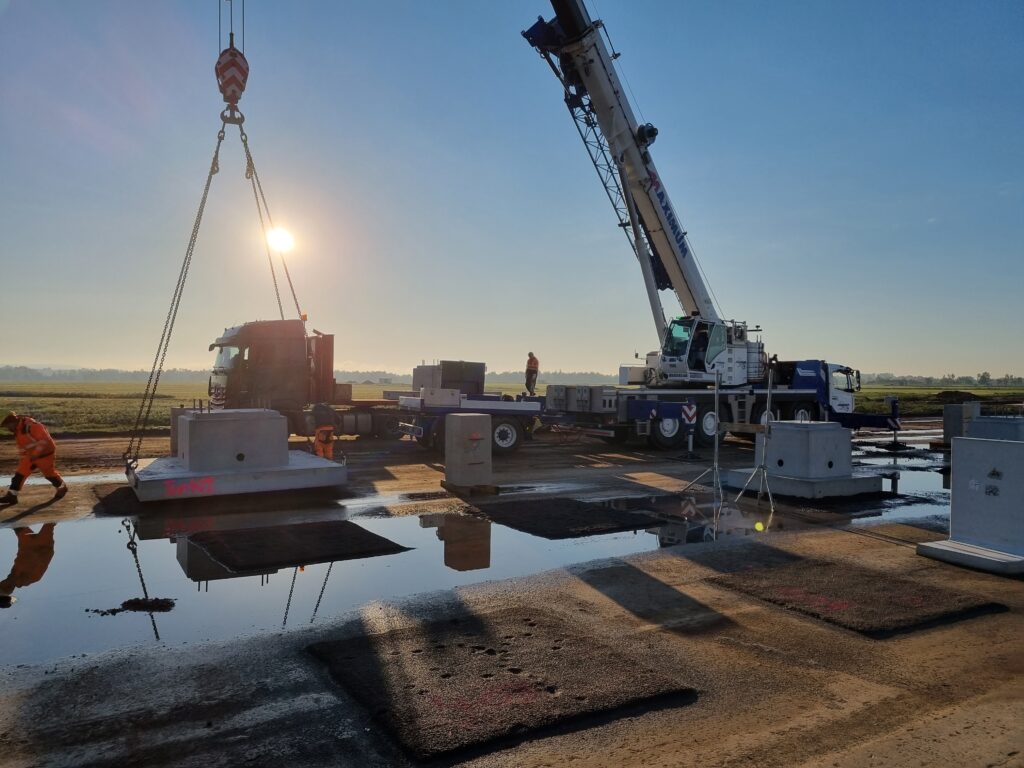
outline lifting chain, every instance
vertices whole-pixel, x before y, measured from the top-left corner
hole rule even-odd
[[[299,570],[299,567],[295,567],[293,573],[293,577],[289,591],[282,624],[282,628],[286,627],[288,617],[292,600],[297,574]]]
[[[198,209],[165,322],[158,347],[132,432],[129,444],[122,457],[125,463],[126,469],[136,469],[144,435],[147,427],[170,340],[193,255],[213,176],[219,172],[219,152],[225,136],[225,124],[222,120],[222,125],[217,135],[217,141]]]
[[[325,592],[326,586],[333,567],[333,561],[330,562],[320,591],[310,620],[311,625],[314,621],[316,616]]]
[[[144,579],[138,554],[137,531],[129,519],[125,518],[121,523],[129,536],[126,546],[131,553],[133,557],[145,601],[149,602],[148,591]],[[152,611],[148,611],[149,616],[156,641],[160,640],[158,628]]]

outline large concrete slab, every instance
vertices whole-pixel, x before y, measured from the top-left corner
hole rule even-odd
[[[890,573],[822,560],[808,559],[774,568],[757,568],[711,578],[710,582],[825,621],[877,639],[988,613],[1006,611],[1006,606],[974,596],[895,576]]]
[[[139,500],[144,502],[265,492],[341,486],[348,482],[346,465],[322,459],[302,451],[288,451],[286,465],[271,468],[247,470],[224,469],[209,471],[191,471],[182,459],[176,457],[158,458],[144,468],[129,471],[128,480]]]
[[[415,757],[426,758],[504,739],[521,738],[564,724],[590,725],[587,718],[632,705],[683,705],[696,701],[696,692],[680,679],[681,669],[655,670],[637,662],[626,648],[618,647],[550,612],[520,607],[482,615],[456,616],[402,630],[310,645],[309,651],[326,664],[332,677],[356,699]]]

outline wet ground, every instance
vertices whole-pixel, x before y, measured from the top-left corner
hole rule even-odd
[[[730,537],[763,537],[820,524],[867,526],[881,522],[917,522],[940,531],[948,524],[946,455],[925,449],[932,432],[910,433],[910,449],[887,452],[877,438],[858,440],[853,461],[859,470],[898,475],[896,494],[857,500],[816,516],[782,499],[779,512],[771,517],[765,504],[735,504],[726,488],[724,505],[716,517],[713,495],[709,492],[673,493],[674,488],[637,487],[637,473],[613,472],[599,484],[584,481],[580,466],[632,467],[632,455],[581,451],[579,447],[529,446],[522,454],[556,451],[574,463],[554,479],[505,483],[505,494],[487,503],[529,504],[531,499],[558,497],[586,500],[655,518],[634,529],[552,540],[491,522],[479,509],[429,485],[436,472],[397,493],[358,484],[359,467],[377,466],[390,456],[380,448],[351,452],[354,480],[351,498],[293,508],[281,504],[212,517],[201,511],[166,513],[160,511],[124,518],[92,513],[55,524],[53,557],[38,581],[15,590],[16,605],[0,614],[0,640],[6,664],[28,664],[142,644],[176,645],[226,639],[322,622],[374,601],[388,601],[425,592],[523,576],[595,560]],[[226,566],[193,540],[206,531],[218,531],[227,542],[262,527],[303,526],[313,521],[348,521],[406,551],[350,559],[344,551],[314,563],[300,551],[283,552],[273,567],[236,560]],[[37,519],[8,519],[0,533],[0,563],[14,563],[20,542],[13,528]],[[173,610],[162,612],[126,611],[103,616],[126,601],[143,597],[173,599]],[[668,461],[661,454],[655,477],[696,477],[707,465]],[[115,472],[69,474],[73,489],[100,486],[121,480]],[[742,449],[733,449],[735,462],[750,461]]]

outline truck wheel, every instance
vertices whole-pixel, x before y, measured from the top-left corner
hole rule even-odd
[[[818,418],[819,409],[815,404],[808,402],[799,402],[792,407],[790,413],[790,417],[796,421],[812,421]]]
[[[706,448],[713,447],[715,439],[715,435],[719,427],[719,419],[713,405],[704,405],[699,407],[695,429],[694,441],[696,445]]]
[[[379,438],[392,440],[401,438],[403,434],[399,429],[400,420],[398,415],[378,415],[374,417],[374,423],[375,433]]]
[[[686,432],[685,427],[681,419],[673,418],[663,418],[652,422],[649,437],[649,444],[656,449],[665,450],[670,450],[682,447],[686,441]]]
[[[520,445],[522,441],[522,426],[517,422],[512,420],[503,419],[495,421],[492,425],[492,443],[494,451],[498,453],[507,453],[516,450]]]

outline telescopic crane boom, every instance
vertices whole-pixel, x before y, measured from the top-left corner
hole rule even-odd
[[[683,228],[651,157],[650,147],[659,132],[651,123],[638,123],[613,64],[614,58],[601,34],[602,22],[591,20],[582,0],[551,0],[556,16],[548,22],[541,18],[523,35],[547,62],[563,86],[565,100],[620,218],[620,225],[632,232],[631,241],[641,266],[662,351],[649,354],[645,380],[650,386],[707,385],[721,372],[723,384],[739,385],[763,378],[763,348],[760,342],[748,342],[746,324],[722,320],[704,280]],[[672,289],[687,316],[673,321],[666,327],[658,291]]]

